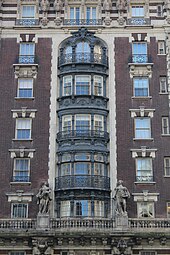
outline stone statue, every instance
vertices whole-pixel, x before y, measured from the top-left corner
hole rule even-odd
[[[51,189],[49,188],[49,184],[45,182],[46,183],[43,183],[37,195],[36,194],[37,199],[37,203],[39,206],[39,213],[43,214],[47,214],[49,213],[49,209],[50,201],[52,200],[50,195],[51,193]]]
[[[114,199],[116,203],[116,211],[117,215],[127,215],[126,206],[126,202],[129,197],[130,199],[130,194],[127,188],[123,186],[123,181],[121,180],[119,180],[117,184],[117,186],[114,190],[113,200]]]
[[[122,11],[126,9],[127,4],[127,0],[117,0],[116,6],[119,11]]]
[[[47,12],[50,6],[49,0],[41,0],[41,8],[43,12]]]
[[[62,8],[62,4],[61,0],[55,0],[54,5],[54,9],[55,7],[56,12],[60,12]]]

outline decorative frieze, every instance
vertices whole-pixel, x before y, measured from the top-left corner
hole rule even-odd
[[[24,65],[20,64],[14,64],[13,67],[14,65],[14,70],[15,78],[35,78],[37,77],[38,69],[38,65],[36,64],[31,64],[26,66],[23,64]]]

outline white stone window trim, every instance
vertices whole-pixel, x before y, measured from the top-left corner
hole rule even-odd
[[[15,118],[20,118],[18,117],[25,118],[35,118],[35,115],[37,111],[36,109],[27,109],[27,107],[23,107],[20,109],[12,109],[11,111],[13,115],[12,117]]]
[[[26,157],[31,159],[32,158],[33,158],[35,150],[36,149],[29,149],[21,148],[19,149],[9,149],[10,155],[12,159],[18,157],[22,158]]]
[[[11,203],[16,202],[16,203],[18,202],[25,203],[32,202],[32,199],[34,195],[34,193],[29,192],[25,192],[22,190],[18,190],[15,192],[6,193],[6,195],[8,198],[8,202],[13,202]]]
[[[143,190],[143,193],[132,193],[132,194],[134,198],[134,202],[157,202],[158,200],[158,196],[161,194],[157,193],[149,193],[148,190]]]
[[[144,106],[140,106],[139,109],[129,109],[130,113],[131,113],[131,117],[133,118],[138,117],[148,117],[153,118],[154,113],[155,109],[145,109],[145,108]]]
[[[132,152],[132,158],[143,157],[150,157],[154,159],[155,158],[157,149],[153,148],[148,148],[145,146],[141,146],[141,148],[139,149],[133,149],[129,150]]]

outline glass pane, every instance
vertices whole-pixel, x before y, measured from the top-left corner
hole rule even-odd
[[[138,97],[143,96],[148,96],[148,79],[139,79],[135,78],[134,81],[134,90],[135,96],[140,96]]]
[[[96,7],[92,7],[92,19],[96,19]]]
[[[75,163],[75,174],[78,175],[89,175],[90,173],[90,163],[82,162],[80,163]]]
[[[90,7],[87,7],[86,10],[86,19],[89,20],[90,18]]]
[[[27,5],[26,6],[22,6],[22,18],[34,18],[35,16],[35,6],[31,6]]]
[[[76,76],[76,95],[89,95],[90,93],[90,76]]]
[[[63,92],[64,96],[72,95],[71,94],[72,80],[72,76],[67,76],[65,77],[64,78],[64,91]]]
[[[102,77],[98,76],[94,76],[94,95],[99,95],[97,96],[103,95],[103,83],[102,85],[103,81]]]

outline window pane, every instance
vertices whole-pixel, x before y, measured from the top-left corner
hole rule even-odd
[[[65,96],[71,95],[72,83],[72,76],[67,76],[63,78],[64,87],[63,94]]]
[[[132,6],[132,17],[144,17],[144,6]]]
[[[101,96],[103,95],[103,80],[101,76],[94,76],[94,95]]]
[[[76,153],[75,156],[75,160],[79,161],[80,160],[90,160],[90,154],[88,153]]]
[[[147,97],[149,95],[148,90],[148,79],[146,78],[135,78],[134,81],[134,95],[137,97]]]
[[[90,216],[89,213],[90,209],[89,211],[90,207],[90,202],[89,204],[87,200],[82,200],[80,201],[75,201],[75,216]]]
[[[149,202],[140,202],[142,203],[138,203],[138,216],[141,217],[154,217],[154,204]]]
[[[17,127],[16,138],[19,139],[30,139],[31,137],[31,120],[29,119],[17,119],[16,122]]]
[[[65,164],[61,164],[61,176],[70,175],[71,171],[71,164],[69,163],[63,163]]]
[[[164,172],[165,176],[170,176],[170,158],[169,157],[165,157],[167,158],[164,158]]]
[[[17,203],[19,204],[13,204],[12,209],[12,217],[15,218],[26,218],[27,216],[27,204],[21,204]]]
[[[35,16],[35,6],[24,5],[26,6],[22,6],[22,18],[34,18]]]
[[[90,76],[76,76],[76,95],[89,95],[90,93]]]
[[[62,130],[66,132],[70,133],[72,125],[72,116],[63,116],[62,121]]]
[[[103,116],[99,115],[95,115],[94,118],[94,130],[97,131],[103,131],[104,129],[104,127],[103,118],[104,120]]]
[[[142,139],[151,138],[150,122],[150,118],[136,118],[135,121],[135,138],[140,138]]]
[[[35,44],[33,43],[21,43],[20,46],[20,55],[28,55],[29,56],[34,55],[35,48]]]
[[[28,98],[33,96],[33,79],[18,79],[18,97],[24,98]]]
[[[89,163],[83,162],[79,162],[81,163],[75,163],[75,174],[78,175],[89,175],[90,173],[90,168],[91,164]]]
[[[87,134],[87,130],[88,132],[90,128],[90,116],[86,115],[76,115],[75,125],[76,125],[75,127],[77,135],[78,134]]]
[[[14,172],[13,181],[22,182],[27,182],[29,181],[29,177],[30,163],[29,159],[15,159],[14,164]]]

